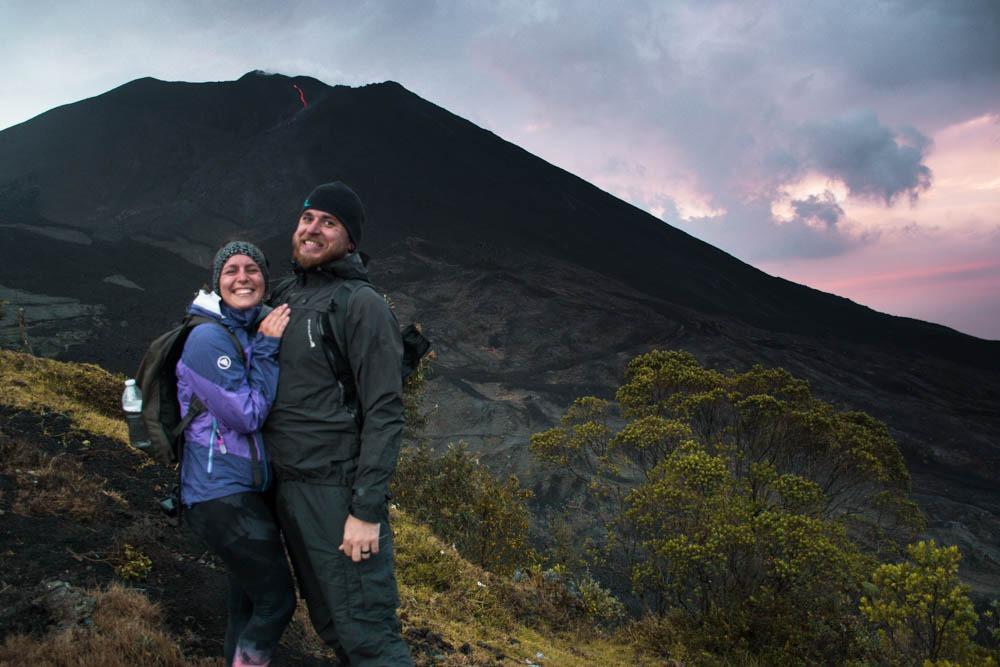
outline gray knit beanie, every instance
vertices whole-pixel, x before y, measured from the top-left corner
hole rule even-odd
[[[213,260],[212,289],[218,293],[220,288],[219,282],[222,269],[226,262],[234,255],[245,255],[252,259],[258,266],[262,273],[266,288],[269,278],[268,264],[264,254],[259,248],[251,243],[243,241],[232,241],[221,247]]]

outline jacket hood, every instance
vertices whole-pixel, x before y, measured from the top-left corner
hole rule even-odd
[[[200,290],[187,310],[189,314],[214,318],[231,327],[247,327],[257,321],[261,314],[262,306],[258,305],[249,309],[241,310],[232,308],[225,304],[216,292],[207,292]]]

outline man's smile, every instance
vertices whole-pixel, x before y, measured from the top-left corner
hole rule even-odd
[[[353,249],[348,231],[335,216],[327,212],[307,208],[301,215],[298,226],[292,237],[293,257],[304,268],[310,268],[344,256]]]

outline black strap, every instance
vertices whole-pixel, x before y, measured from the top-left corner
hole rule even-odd
[[[341,388],[343,405],[353,413],[359,427],[363,425],[363,414],[357,393],[357,389],[349,359],[346,352],[346,334],[344,330],[347,306],[353,293],[350,281],[344,280],[335,289],[328,302],[326,322],[328,331],[323,332],[323,338],[326,343],[323,347],[325,357]],[[340,295],[346,293],[346,299]],[[355,288],[362,287],[358,284]]]
[[[175,441],[180,437],[196,417],[205,411],[205,406],[197,396],[194,395],[189,405],[188,411],[185,416],[172,431],[171,436]]]

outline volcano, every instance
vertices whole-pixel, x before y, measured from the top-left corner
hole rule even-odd
[[[841,407],[865,410],[888,423],[908,459],[915,497],[929,517],[929,534],[963,549],[965,578],[982,596],[1000,594],[1000,342],[981,340],[935,324],[882,314],[846,299],[767,275],[391,82],[358,87],[329,86],[315,79],[252,72],[233,82],[191,83],[139,79],[96,97],[57,108],[0,133],[0,299],[7,302],[0,320],[0,345],[30,344],[35,352],[131,373],[150,339],[179,318],[193,291],[208,279],[210,258],[222,242],[236,238],[257,242],[272,260],[272,275],[282,274],[300,200],[316,183],[343,179],[359,193],[369,209],[362,247],[371,257],[372,278],[390,295],[401,321],[420,321],[439,354],[427,389],[428,437],[437,446],[464,439],[498,472],[516,472],[543,503],[557,501],[557,490],[527,452],[528,435],[553,425],[574,396],[612,396],[628,359],[655,347],[685,349],[712,367],[743,369],[755,363],[782,367],[809,380],[817,395]]]

